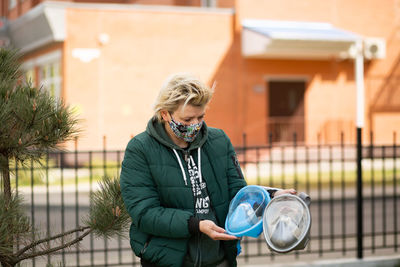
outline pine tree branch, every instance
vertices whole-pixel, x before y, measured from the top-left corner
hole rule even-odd
[[[37,111],[37,110],[35,107],[33,110],[33,114],[32,119],[29,124],[27,128],[28,129],[32,127],[34,123],[36,117]]]
[[[25,120],[20,117],[15,111],[16,110],[12,110],[12,112],[17,119],[24,123],[25,123]]]
[[[1,266],[7,267],[8,266],[14,266],[11,264],[15,264],[14,263],[13,259],[4,255],[0,255],[0,264],[2,264]]]
[[[62,245],[49,249],[31,253],[20,256],[18,256],[17,262],[30,258],[35,258],[33,257],[41,256],[53,253],[53,252],[66,248],[75,244],[83,240],[83,238],[89,234],[93,231],[93,229],[89,229],[89,230],[83,233],[83,234],[71,241]]]
[[[71,230],[67,232],[62,233],[51,237],[46,238],[33,242],[29,245],[21,249],[16,253],[16,257],[18,257],[28,250],[33,248],[40,244],[57,239],[71,234],[76,232],[83,231],[90,228],[89,226],[84,226],[86,227],[82,227]],[[92,231],[91,229],[90,231]]]
[[[7,209],[9,208],[9,204],[11,200],[11,188],[10,177],[9,160],[6,156],[4,159],[4,168],[2,169],[3,187],[4,185],[3,191],[4,189],[5,204]]]

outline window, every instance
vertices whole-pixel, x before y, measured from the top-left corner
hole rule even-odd
[[[201,6],[206,7],[217,7],[217,0],[201,0]]]
[[[60,62],[56,61],[57,62],[49,62],[39,66],[39,78],[40,84],[44,89],[48,90],[51,96],[53,97],[60,98],[61,85],[60,68]]]
[[[25,75],[26,81],[32,85],[32,86],[36,86],[36,84],[35,69],[32,67],[25,69]]]
[[[304,141],[304,98],[306,86],[305,81],[268,81],[268,120],[267,131],[272,134],[272,142],[290,142],[294,140],[294,134],[296,134],[296,140],[301,142]]]
[[[9,0],[8,3],[8,9],[11,10],[15,7],[16,7],[17,3],[17,0]]]
[[[32,83],[32,86],[42,88],[48,91],[52,97],[57,98],[61,98],[61,83],[62,79],[61,74],[61,51],[55,51],[25,62],[22,67],[25,72],[25,76],[27,81]]]

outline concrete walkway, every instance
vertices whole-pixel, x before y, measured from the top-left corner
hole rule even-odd
[[[391,256],[369,257],[361,260],[352,258],[333,260],[323,260],[308,262],[284,263],[280,264],[276,263],[266,265],[269,267],[306,267],[310,266],[315,267],[372,267],[400,267],[400,255],[396,256]],[[265,267],[265,264],[244,264],[239,266],[248,267]]]

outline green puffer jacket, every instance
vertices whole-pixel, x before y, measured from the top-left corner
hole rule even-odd
[[[132,218],[132,222],[130,230],[130,241],[132,249],[136,255],[160,266],[181,266],[187,251],[188,241],[191,235],[188,229],[188,219],[194,215],[194,200],[190,182],[185,183],[181,169],[172,148],[178,151],[182,149],[173,143],[165,131],[163,124],[151,119],[148,124],[146,131],[138,135],[129,142],[125,152],[120,179],[122,195],[128,212]],[[197,156],[197,149],[201,146],[201,165],[202,175],[206,182],[212,207],[216,215],[219,226],[224,227],[230,201],[241,188],[246,185],[230,140],[222,130],[207,127],[204,123],[200,133],[194,142],[190,144],[189,151]],[[229,266],[236,266],[236,241],[223,241],[225,257],[229,262]],[[189,175],[185,167],[187,178]]]

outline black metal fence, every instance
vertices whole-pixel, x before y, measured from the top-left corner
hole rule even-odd
[[[271,142],[266,146],[244,146],[235,148],[248,183],[283,188],[296,188],[298,192],[304,191],[312,197],[311,210],[312,218],[311,241],[304,250],[283,254],[270,253],[262,235],[257,239],[245,237],[242,241],[242,252],[239,258],[239,264],[272,261],[293,261],[293,259],[309,259],[344,257],[356,257],[357,244],[356,205],[356,148],[354,144],[341,143],[334,145],[297,145],[295,136],[291,145],[276,145]],[[25,197],[26,209],[37,228],[43,230],[42,235],[46,236],[75,228],[81,224],[81,218],[88,213],[90,206],[90,194],[97,189],[97,182],[105,175],[114,176],[118,175],[123,157],[123,151],[76,151],[49,153],[43,160],[42,165],[28,164],[24,166],[14,166],[13,186]],[[394,254],[399,251],[400,178],[398,174],[400,147],[396,144],[395,136],[391,145],[375,145],[371,143],[363,147],[363,204],[364,210],[363,251],[365,256],[375,254],[379,255]],[[100,240],[91,235],[82,240],[81,244],[43,258],[26,261],[21,266],[46,266],[46,264],[58,266],[139,266],[138,260],[131,251],[128,239]]]

